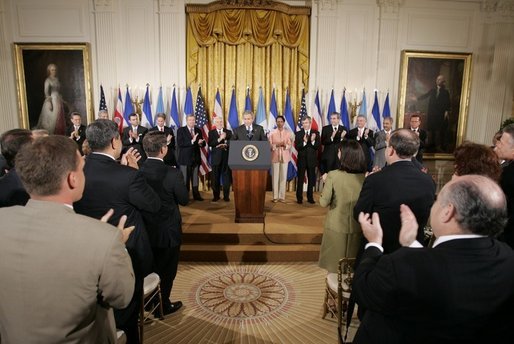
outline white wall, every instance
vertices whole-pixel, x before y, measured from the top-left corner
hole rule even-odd
[[[380,90],[381,102],[389,89],[392,112],[397,108],[400,56],[402,49],[463,52],[473,52],[472,85],[466,139],[488,143],[502,120],[510,116],[513,108],[514,74],[514,0],[328,0],[300,1],[290,0],[287,4],[312,5],[311,36],[310,105],[313,100],[315,90],[320,89],[322,108],[326,111],[330,90],[334,88],[338,108],[343,86],[350,91],[366,89],[368,94],[368,108],[371,108],[371,95],[374,89]],[[182,103],[185,84],[185,0],[0,0],[0,79],[0,132],[18,126],[18,110],[12,48],[12,42],[91,42],[94,107],[98,108],[99,83],[104,84],[109,110],[113,109],[117,86],[143,87],[149,82],[153,88],[155,99],[157,87],[161,84],[168,95],[174,83],[180,88],[180,103]]]

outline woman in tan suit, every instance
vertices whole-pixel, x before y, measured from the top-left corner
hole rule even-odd
[[[319,267],[326,269],[330,273],[337,273],[338,260],[344,257],[356,257],[361,242],[362,234],[359,223],[353,219],[353,209],[355,204],[358,199],[364,181],[366,168],[366,159],[359,143],[354,140],[342,141],[341,150],[341,165],[340,169],[329,172],[320,199],[320,205],[324,207],[330,207],[326,216],[319,260]]]
[[[293,143],[292,139],[293,133],[285,127],[285,118],[282,116],[277,116],[276,121],[277,127],[269,136],[269,140],[271,147],[272,174],[273,198],[273,202],[275,203],[279,201],[285,204],[285,193],[287,177],[287,172],[288,164],[291,159],[291,148]]]

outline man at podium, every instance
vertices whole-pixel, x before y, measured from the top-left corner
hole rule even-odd
[[[249,141],[268,141],[264,131],[263,127],[259,125],[254,123],[254,116],[253,112],[249,111],[245,111],[243,114],[243,125],[240,126],[234,129],[232,140]]]

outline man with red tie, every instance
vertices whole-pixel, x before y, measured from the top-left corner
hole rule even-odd
[[[423,154],[426,141],[427,137],[427,135],[426,131],[420,128],[421,120],[419,115],[417,114],[413,114],[410,119],[410,129],[415,132],[418,136],[420,141],[420,144],[419,149],[416,155],[416,159],[421,165],[423,162]]]
[[[216,128],[209,131],[208,143],[211,148],[212,185],[213,193],[213,202],[217,202],[220,198],[220,177],[223,177],[223,199],[227,202],[229,201],[231,172],[228,166],[228,157],[229,141],[232,137],[232,133],[230,130],[223,128],[223,120],[220,116],[213,118],[213,122]]]
[[[177,165],[175,154],[175,139],[174,134],[172,128],[165,125],[166,119],[166,115],[163,113],[158,113],[156,116],[156,126],[152,127],[148,132],[157,131],[164,132],[166,136],[168,150],[166,155],[164,158],[164,162],[166,165],[176,167]]]
[[[307,193],[308,202],[314,205],[313,191],[316,178],[315,173],[315,169],[317,165],[317,152],[320,145],[320,136],[318,131],[311,128],[311,118],[307,116],[302,119],[302,129],[295,134],[295,146],[298,152],[297,163],[298,171],[296,195],[298,204],[303,204],[303,185],[305,173],[306,171],[307,173],[308,182]]]
[[[177,130],[177,141],[179,149],[178,160],[178,164],[186,182],[186,186],[189,192],[190,187],[192,186],[194,200],[203,201],[198,189],[198,173],[201,162],[201,157],[200,148],[205,146],[206,143],[200,128],[196,127],[196,119],[194,115],[188,115],[186,118],[186,125]]]

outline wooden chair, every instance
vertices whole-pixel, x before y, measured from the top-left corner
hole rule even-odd
[[[155,273],[152,273],[147,276],[144,279],[143,293],[139,321],[139,327],[140,343],[143,344],[144,330],[144,325],[145,323],[153,313],[153,312],[159,308],[160,314],[160,320],[164,320],[163,316],[162,297],[160,287],[160,279],[159,275]],[[146,308],[147,312],[144,312]]]
[[[344,332],[343,323],[347,324],[342,320],[345,318],[348,307],[348,302],[351,294],[354,271],[355,258],[341,258],[339,261],[337,274],[333,273],[329,273],[326,278],[326,284],[324,306],[324,310],[322,318],[324,319],[329,312],[332,318],[336,316],[339,334]],[[339,336],[340,343],[342,343],[341,336]]]

